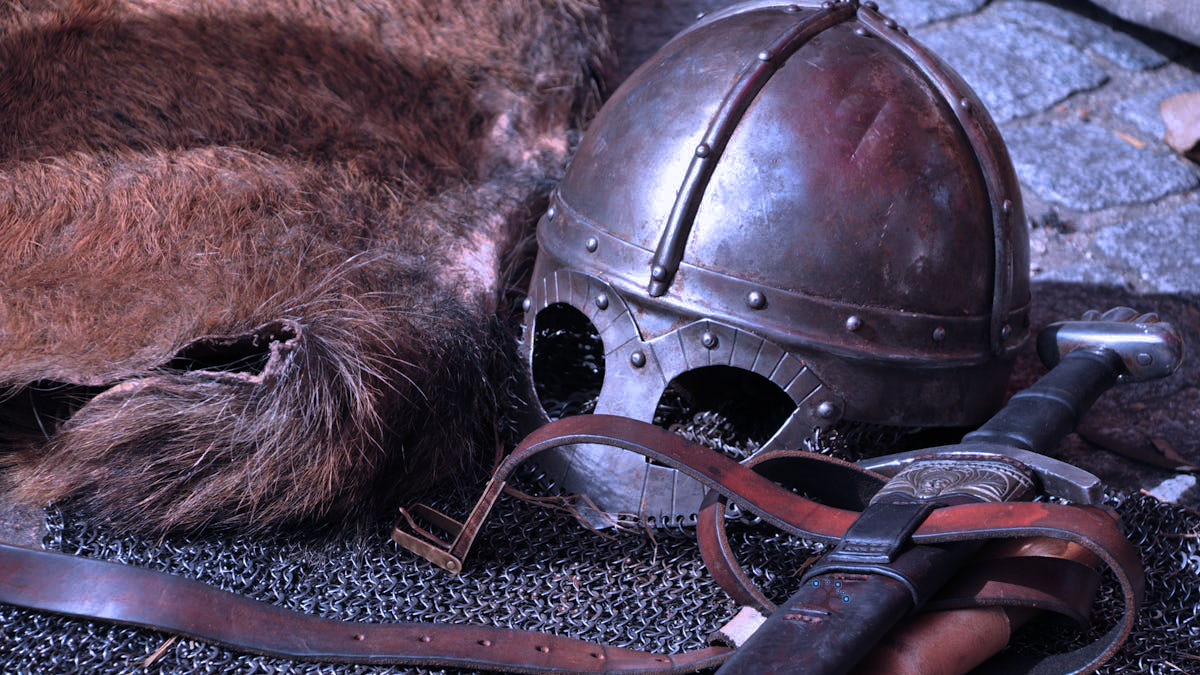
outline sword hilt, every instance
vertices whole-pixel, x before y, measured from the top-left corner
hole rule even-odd
[[[1105,312],[1089,311],[1081,321],[1058,322],[1047,327],[1038,335],[1038,352],[1051,370],[1030,388],[1017,393],[1001,411],[957,445],[905,452],[864,460],[860,465],[892,477],[914,463],[934,455],[943,459],[991,453],[1018,461],[1037,474],[1042,492],[1078,503],[1096,504],[1104,497],[1102,481],[1085,470],[1042,454],[1070,432],[1099,395],[1118,382],[1143,381],[1168,375],[1178,368],[1184,351],[1179,331],[1153,314],[1143,314],[1120,306]]]
[[[892,475],[833,550],[807,571],[800,589],[759,628],[718,672],[722,675],[775,671],[832,675],[850,670],[893,625],[943,585],[976,549],[978,541],[939,545],[911,545],[910,535],[934,507],[963,501],[996,502],[1024,499],[1036,493],[1033,476],[1039,477],[1042,491],[1089,503],[1099,500],[1102,488],[1098,478],[1083,470],[1040,454],[1068,434],[1100,395],[1120,380],[1137,381],[1166,376],[1178,367],[1183,348],[1179,333],[1152,314],[1141,315],[1129,308],[1117,308],[1102,314],[1089,312],[1084,321],[1056,323],[1039,334],[1039,350],[1050,371],[1029,388],[1016,393],[999,413],[957,445],[899,454],[867,466]]]
[[[1015,394],[1003,409],[977,430],[966,435],[962,443],[986,442],[994,443],[1039,453],[1049,450],[1076,427],[1079,421],[1099,396],[1118,382],[1136,382],[1165,377],[1178,368],[1182,358],[1182,339],[1172,325],[1162,321],[1153,313],[1141,314],[1127,307],[1117,307],[1102,314],[1094,310],[1084,314],[1084,320],[1054,323],[1038,335],[1038,352],[1043,361],[1051,370],[1032,386]]]

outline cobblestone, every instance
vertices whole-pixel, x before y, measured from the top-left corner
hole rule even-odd
[[[1137,277],[1132,285],[1152,288],[1157,291],[1175,293],[1195,290],[1200,272],[1200,203],[1194,203],[1164,217],[1150,218],[1108,227],[1099,232],[1094,243],[1096,251],[1131,269]]]
[[[1116,115],[1130,122],[1151,139],[1162,139],[1165,131],[1159,109],[1161,102],[1171,96],[1189,91],[1200,91],[1200,75],[1181,80],[1173,84],[1143,92],[1125,99],[1113,107],[1113,111]]]
[[[1015,0],[997,4],[986,21],[999,21],[1015,25],[1027,32],[1044,33],[1066,41],[1077,47],[1100,55],[1123,68],[1135,70],[1143,70],[1163,65],[1169,60],[1168,53],[1177,53],[1173,43],[1156,38],[1149,44],[1132,35],[1115,30],[1094,18],[1050,4],[1028,0]]]
[[[881,3],[881,10],[900,24],[909,28],[914,28],[932,22],[956,17],[974,12],[986,4],[988,0],[912,0],[898,3],[887,2]]]
[[[916,36],[957,71],[979,95],[996,121],[1000,123],[1041,111],[1077,92],[1096,88],[1108,80],[1108,75],[1077,47],[1063,39],[1044,32],[1027,30],[1015,23],[996,19],[988,13],[981,13],[953,26],[945,26],[915,32]]]
[[[1078,211],[1092,211],[1118,205],[1148,202],[1169,194],[1197,187],[1198,179],[1194,166],[1175,156],[1154,152],[1148,148],[1138,149],[1106,128],[1093,124],[1048,124],[1008,127],[1003,131],[1022,185],[1045,199]]]

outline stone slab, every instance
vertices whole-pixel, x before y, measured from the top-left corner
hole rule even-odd
[[[1139,31],[1139,36],[1116,30],[1097,18],[1048,3],[1029,0],[1012,0],[996,3],[989,12],[991,19],[1016,25],[1027,31],[1036,31],[1056,37],[1093,54],[1097,54],[1123,68],[1134,70],[1145,70],[1163,65],[1179,50],[1174,42]]]
[[[1147,202],[1195,187],[1199,182],[1197,167],[1172,155],[1158,153],[1148,148],[1138,149],[1101,126],[1081,123],[1071,124],[1060,123],[1009,127],[1003,132],[1021,183],[1042,198],[1078,211],[1092,211],[1117,205]]]
[[[1191,91],[1200,91],[1200,75],[1183,79],[1172,84],[1142,92],[1121,101],[1113,107],[1114,114],[1131,123],[1150,138],[1161,141],[1164,137],[1165,131],[1159,108],[1161,102],[1172,96]]]
[[[1200,0],[1091,0],[1109,11],[1127,20],[1159,30],[1196,45],[1200,45]]]
[[[1044,110],[1076,92],[1096,88],[1109,78],[1084,52],[1064,39],[1044,32],[1028,30],[1016,23],[995,20],[984,11],[955,25],[916,32],[918,38],[960,74],[981,98],[996,122],[1003,122]]]
[[[1192,202],[1172,214],[1106,227],[1098,233],[1093,243],[1098,252],[1130,268],[1139,278],[1142,284],[1154,292],[1187,293],[1200,291],[1200,194]]]
[[[986,5],[988,0],[879,0],[880,12],[896,20],[899,24],[908,28],[913,28],[936,21],[945,20],[974,12]]]

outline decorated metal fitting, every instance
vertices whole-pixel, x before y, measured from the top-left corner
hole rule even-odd
[[[521,306],[524,311],[528,312],[532,307],[532,299],[528,297],[523,299]]]
[[[862,327],[863,323],[862,319],[856,315],[850,315],[845,321],[845,328],[851,332],[856,332]]]
[[[762,309],[766,306],[767,302],[766,296],[761,291],[752,291],[747,294],[746,301],[747,305],[752,309]]]
[[[555,206],[551,205],[548,209],[546,213],[547,219],[553,220],[557,214],[557,210]]]
[[[934,342],[940,343],[944,341],[947,333],[945,328],[941,326],[937,326],[934,330],[932,334],[932,338]]]
[[[701,344],[707,349],[713,349],[717,347],[719,341],[716,335],[710,332],[705,332],[701,337]]]
[[[609,299],[607,295],[602,293],[595,297],[594,302],[595,305],[598,309],[603,310],[607,309],[609,305]]]
[[[831,419],[837,414],[837,406],[831,401],[823,401],[817,406],[816,411],[818,416],[824,419]]]
[[[598,248],[598,239],[593,236],[588,238],[585,242],[585,249],[589,252],[595,252]]]
[[[646,357],[643,351],[637,350],[630,355],[630,363],[635,368],[642,368],[646,363]]]

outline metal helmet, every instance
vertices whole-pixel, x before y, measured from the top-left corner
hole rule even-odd
[[[759,1],[740,4],[703,18],[670,41],[617,90],[592,123],[538,227],[539,251],[525,308],[523,352],[535,379],[549,375],[536,362],[548,348],[546,324],[570,318],[593,327],[602,344],[588,362],[602,381],[593,411],[651,421],[667,384],[692,372],[715,367],[756,374],[784,393],[790,412],[762,447],[800,447],[815,429],[843,420],[916,426],[955,426],[979,423],[1000,407],[1014,352],[1027,342],[1029,301],[1028,242],[1018,184],[999,132],[976,96],[960,78],[869,2],[784,3]],[[685,522],[693,518],[703,490],[689,478],[618,449],[581,445],[554,454],[540,466],[562,490],[587,494],[603,511],[637,513],[652,522]]]

